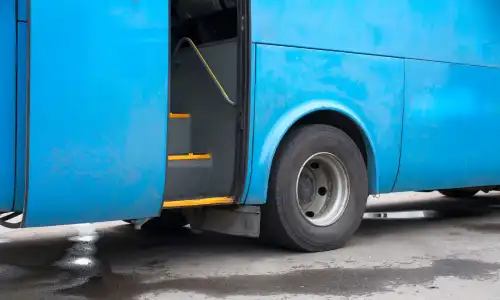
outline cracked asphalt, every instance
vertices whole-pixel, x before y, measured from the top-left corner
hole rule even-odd
[[[175,234],[159,235],[136,231],[121,222],[12,231],[3,228],[0,234],[0,299],[16,300],[21,299],[117,299],[124,300],[147,299],[333,299],[407,300],[418,299],[500,299],[500,193],[481,195],[473,199],[447,199],[435,193],[403,193],[383,196],[378,199],[370,199],[369,211],[358,232],[345,248],[335,251],[309,254],[289,252],[260,244],[257,240],[213,234],[196,234],[187,229]],[[77,257],[96,251],[91,257],[92,268],[61,269],[61,262],[68,261],[68,253]],[[94,249],[90,243],[77,243],[68,239],[76,234],[95,229],[99,236]]]

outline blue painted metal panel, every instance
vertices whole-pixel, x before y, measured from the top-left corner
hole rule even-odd
[[[28,198],[25,216],[25,227],[149,217],[157,215],[160,211],[165,180],[167,123],[167,97],[169,38],[169,0],[134,1],[112,0],[53,0],[49,6],[45,0],[30,0],[30,61]]]
[[[20,21],[27,21],[28,17],[28,12],[27,14],[28,9],[27,8],[28,0],[17,0],[17,20]]]
[[[281,139],[289,128],[302,116],[318,110],[334,110],[340,112],[353,119],[364,130],[370,154],[369,160],[373,160],[371,180],[372,186],[377,186],[380,192],[390,192],[396,177],[400,148],[402,120],[404,77],[404,61],[398,59],[276,46],[258,45],[256,51],[256,62],[255,91],[253,119],[254,132],[252,170],[247,204],[261,204],[266,200],[269,172],[274,154]]]
[[[15,73],[16,59],[16,14],[15,0],[2,0],[0,3],[0,139],[0,210],[5,211],[9,211],[12,209],[14,194],[15,160],[15,109],[16,77]]]
[[[15,188],[14,211],[23,211],[24,207],[26,175],[26,163],[26,138],[27,134],[26,121],[26,97],[27,87],[26,83],[27,79],[28,39],[27,23],[19,22],[17,24],[18,31],[17,36],[17,107],[17,128],[16,132],[17,136],[16,145],[16,173]]]
[[[500,130],[500,69],[468,66],[445,63],[414,61],[408,60],[406,64],[406,93],[402,156],[399,176],[395,187],[397,191],[465,187],[500,184],[500,141],[497,137]]]
[[[296,0],[252,0],[252,37],[254,42],[316,48],[382,55],[492,66],[500,66],[500,19],[498,15],[500,8],[500,1],[490,0],[435,0],[431,1],[419,0],[319,0],[312,1]]]

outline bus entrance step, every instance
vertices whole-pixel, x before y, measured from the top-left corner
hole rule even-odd
[[[167,168],[165,192],[165,201],[169,201],[177,199],[187,199],[198,198],[202,196],[212,196],[206,194],[210,192],[211,181],[210,181],[213,163],[212,158],[210,154],[194,154],[190,153],[185,155],[169,155]]]
[[[191,151],[191,118],[189,114],[170,113],[169,117],[168,130],[168,142],[167,146],[169,155],[188,153]]]

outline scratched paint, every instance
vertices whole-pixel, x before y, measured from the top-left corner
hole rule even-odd
[[[494,16],[500,4],[491,0],[435,1],[430,2],[414,0],[392,1],[377,0],[368,2],[360,0],[346,1],[317,0],[314,4],[298,0],[252,0],[252,40],[256,47],[255,73],[253,98],[254,134],[251,164],[252,170],[247,203],[257,204],[265,202],[270,167],[277,145],[292,124],[308,113],[320,109],[338,110],[353,119],[363,130],[369,146],[366,150],[373,157],[368,169],[372,193],[488,185],[500,184],[500,159],[494,152],[500,145],[497,139],[490,138],[499,130],[500,104],[495,100],[500,90],[495,83],[499,81],[500,71],[500,20]],[[379,68],[384,63],[394,68]]]
[[[323,51],[265,45],[257,45],[254,107],[255,111],[253,149],[254,157],[252,161],[252,177],[247,202],[253,204],[263,203],[266,197],[268,177],[274,155],[280,141],[292,124],[309,113],[320,110],[332,110],[343,114],[355,121],[364,132],[367,142],[371,149],[368,155],[374,166],[370,171],[373,176],[371,186],[378,186],[381,191],[390,191],[396,178],[400,148],[404,77],[404,62],[398,59]]]

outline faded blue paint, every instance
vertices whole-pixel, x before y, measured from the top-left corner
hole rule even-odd
[[[257,45],[254,109],[254,134],[252,172],[247,203],[257,204],[265,202],[269,172],[276,147],[287,130],[301,116],[318,109],[330,109],[339,110],[356,121],[363,130],[370,145],[374,163],[369,166],[370,185],[377,187],[371,192],[382,193],[391,192],[399,165],[398,160],[402,148],[401,167],[395,190],[399,191],[492,184],[500,184],[497,158],[486,163],[499,144],[492,137],[498,126],[500,102],[496,100],[500,89],[495,87],[500,66],[500,20],[496,15],[500,8],[500,2],[489,0],[460,0],[456,1],[384,0],[319,0],[312,2],[297,0],[252,0],[252,42]],[[464,131],[466,139],[450,121],[475,124]],[[407,89],[407,115],[403,116],[405,94],[403,84]],[[472,137],[480,137],[479,147],[465,150],[476,142]],[[443,68],[448,70],[429,76],[429,71]],[[377,69],[372,66],[385,64],[395,68]],[[404,138],[401,131],[403,117],[405,122]],[[456,99],[459,90],[465,94]],[[361,98],[363,105],[355,105]],[[437,172],[435,176],[431,174],[435,167]],[[452,64],[437,64],[445,61]]]
[[[15,157],[15,92],[16,80],[15,70],[16,62],[16,14],[15,0],[1,0],[0,3],[0,138],[0,211],[9,211],[12,209],[14,194],[14,189],[15,167],[14,163]]]
[[[319,110],[337,111],[352,119],[363,131],[368,150],[370,184],[374,193],[400,191],[500,184],[500,159],[495,156],[499,143],[494,137],[500,126],[500,87],[500,20],[496,15],[500,8],[500,2],[491,0],[424,1],[420,0],[316,0],[312,3],[301,0],[252,0],[252,72],[250,114],[250,136],[247,184],[243,195],[248,205],[265,203],[270,168],[279,143],[290,127],[303,116]],[[23,208],[25,175],[30,180],[25,226],[36,226],[150,217],[158,213],[162,200],[166,164],[168,47],[168,1],[74,0],[53,0],[48,7],[45,0],[32,0],[31,73],[29,131],[29,174],[24,173],[25,93],[25,27],[19,23],[18,112],[16,209]],[[14,181],[15,71],[15,0],[2,0],[0,4],[0,150],[0,209],[11,209]],[[26,1],[19,0],[17,19],[23,21],[27,20]]]
[[[496,185],[500,184],[500,139],[496,137],[500,131],[500,69],[408,60],[406,64],[406,93],[402,156],[396,191],[450,188]]]
[[[369,149],[370,158],[373,162],[372,174],[378,174],[372,178],[372,185],[377,186],[380,191],[390,191],[396,178],[400,148],[404,78],[404,62],[400,59],[284,47],[264,45],[257,45],[256,70],[253,126],[254,126],[252,171],[247,204],[262,204],[266,198],[269,173],[274,155],[280,141],[290,127],[303,116],[318,110],[332,110],[342,113],[356,122],[364,132]]]
[[[149,217],[157,215],[160,210],[165,179],[166,159],[169,14],[169,0],[134,1],[112,0],[53,0],[49,6],[45,0],[31,0],[30,10],[30,88],[28,198],[25,216],[25,226],[38,226]]]
[[[22,22],[18,22],[17,53],[17,62],[18,60],[17,69],[17,128],[16,132],[17,136],[16,145],[16,175],[15,186],[14,209],[16,211],[23,211],[24,207],[26,175],[26,132],[26,96],[27,88],[26,84],[27,74],[27,60],[28,54],[27,47],[28,38],[27,27],[27,23]]]
[[[28,12],[27,14],[28,9],[27,8],[28,0],[17,0],[17,6],[18,4],[17,11],[17,20],[22,22],[27,21],[28,17]]]
[[[312,1],[296,0],[252,0],[252,37],[254,42],[278,44],[291,46],[306,47],[380,55],[470,64],[475,65],[500,66],[500,19],[498,15],[500,8],[500,1],[492,0],[375,0],[316,0]]]

